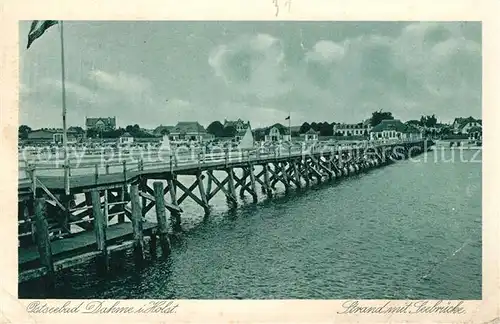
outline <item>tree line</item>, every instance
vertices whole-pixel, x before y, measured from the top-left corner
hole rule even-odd
[[[207,132],[208,133],[213,135],[216,137],[232,137],[236,136],[237,132],[237,129],[233,126],[229,125],[225,127],[224,126],[220,121],[212,121],[214,122],[210,123],[206,130]]]
[[[100,131],[97,129],[88,129],[86,132],[81,126],[72,126],[68,128],[68,132],[73,132],[79,135],[83,135],[85,134],[87,138],[106,138],[110,139],[115,138],[119,138],[127,132],[135,138],[151,138],[156,136],[142,130],[138,124],[133,125],[129,125],[124,128],[120,127],[114,130],[104,131]],[[28,139],[28,135],[33,131],[30,126],[24,125],[20,125],[18,129],[18,135],[19,139]]]
[[[73,126],[68,129],[76,132],[80,134],[86,134],[87,138],[118,138],[126,132],[130,133],[134,137],[142,138],[155,137],[155,136],[146,132],[140,128],[138,124],[133,125],[129,125],[124,128],[118,128],[114,130],[101,132],[95,129],[84,130],[78,126]],[[335,122],[329,123],[325,121],[323,122],[311,122],[313,123],[304,122],[298,131],[292,131],[292,136],[294,137],[307,132],[311,129],[318,133],[319,136],[331,136],[335,135],[333,129]],[[207,133],[212,134],[216,137],[235,137],[237,133],[236,127],[230,125],[225,127],[220,121],[213,121],[207,128]],[[434,114],[429,116],[421,116],[420,120],[410,120],[406,123],[416,126],[435,127],[438,123]],[[378,125],[382,120],[394,120],[392,113],[380,110],[372,113],[370,120],[371,127]],[[20,125],[18,131],[18,135],[20,139],[27,139],[29,134],[32,130],[28,125]],[[254,136],[259,137],[264,137],[266,128],[255,133],[254,131]],[[161,135],[169,134],[167,130],[161,132]]]

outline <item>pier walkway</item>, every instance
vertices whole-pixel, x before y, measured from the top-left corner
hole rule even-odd
[[[210,200],[218,193],[224,194],[231,209],[238,205],[237,188],[241,197],[248,193],[257,203],[257,186],[269,198],[273,196],[277,184],[281,183],[287,191],[293,188],[300,188],[346,176],[381,166],[422,153],[433,144],[423,140],[306,148],[294,146],[284,150],[267,150],[257,149],[233,152],[210,153],[193,151],[182,154],[144,158],[136,156],[120,157],[114,160],[91,156],[70,163],[69,196],[65,191],[64,170],[59,160],[31,164],[24,161],[19,162],[18,214],[19,242],[19,282],[43,276],[50,277],[57,271],[97,258],[104,271],[108,268],[109,256],[112,252],[132,247],[137,260],[144,259],[145,243],[149,242],[151,255],[156,255],[158,238],[162,253],[167,256],[170,250],[169,234],[181,231],[182,203],[189,198],[202,208],[207,216],[210,212]],[[157,223],[145,221],[145,215],[155,207]],[[192,185],[186,185],[186,179],[192,179]],[[179,181],[178,176],[184,176],[183,182]],[[234,172],[239,169],[241,177]],[[171,216],[167,220],[167,210]]]

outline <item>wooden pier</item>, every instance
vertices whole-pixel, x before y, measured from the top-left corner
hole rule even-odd
[[[218,194],[224,194],[230,208],[238,207],[238,196],[250,195],[254,202],[258,202],[258,186],[268,198],[273,197],[278,183],[282,184],[287,191],[341,178],[423,153],[433,144],[421,139],[420,141],[352,145],[343,147],[291,148],[284,152],[276,151],[248,150],[243,153],[233,154],[227,151],[221,154],[198,154],[194,157],[182,160],[174,156],[164,161],[145,162],[140,160],[134,165],[120,162],[103,166],[89,164],[80,166],[95,171],[79,175],[73,170],[70,180],[70,195],[65,194],[64,178],[60,176],[38,175],[37,166],[26,165],[27,180],[20,179],[18,188],[19,268],[19,283],[42,276],[50,280],[56,272],[95,259],[101,271],[108,271],[110,254],[125,249],[133,249],[136,262],[141,263],[148,247],[152,257],[156,256],[158,240],[162,255],[167,257],[171,250],[169,234],[181,231],[183,202],[190,199],[200,206],[208,216],[210,212],[210,202]],[[145,215],[155,207],[156,221],[146,221]],[[179,181],[178,175],[191,180],[191,186]],[[105,170],[101,175],[99,169]]]

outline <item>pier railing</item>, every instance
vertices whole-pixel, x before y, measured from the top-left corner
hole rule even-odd
[[[321,143],[313,145],[298,145],[258,147],[249,149],[231,149],[216,147],[209,150],[197,147],[193,148],[179,147],[171,150],[151,149],[147,150],[141,149],[129,152],[102,150],[98,151],[75,151],[69,160],[70,175],[73,176],[93,174],[97,176],[105,174],[122,173],[127,171],[166,170],[174,171],[178,168],[183,168],[191,166],[214,165],[227,163],[248,162],[256,162],[267,159],[287,157],[298,157],[304,155],[322,153],[326,154],[347,150],[356,150],[372,148],[387,145],[401,144],[419,141],[397,140],[378,140],[347,144],[337,144]],[[35,156],[33,151],[20,152],[18,165],[19,173],[18,179],[20,184],[32,182],[34,177],[38,176],[49,177],[59,177],[64,175],[64,157],[57,154],[41,156]]]

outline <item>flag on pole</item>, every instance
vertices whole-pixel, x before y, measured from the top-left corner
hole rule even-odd
[[[37,38],[41,37],[44,32],[49,28],[54,25],[58,23],[58,21],[52,20],[34,20],[32,23],[28,36],[27,50],[31,45]]]
[[[286,120],[290,120],[290,114],[289,116],[284,119]]]

